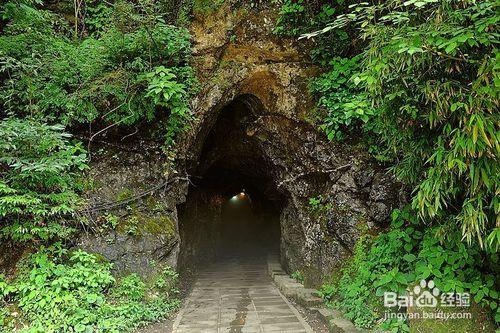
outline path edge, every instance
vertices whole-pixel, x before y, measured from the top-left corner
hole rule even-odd
[[[346,318],[337,310],[326,307],[321,298],[317,296],[317,289],[306,288],[300,283],[290,277],[282,268],[278,255],[267,255],[267,267],[268,273],[277,287],[284,296],[292,299],[305,308],[316,315],[327,327],[330,333],[365,333],[370,331],[356,328],[352,322]]]

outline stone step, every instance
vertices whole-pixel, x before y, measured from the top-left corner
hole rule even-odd
[[[316,289],[306,288],[300,283],[288,276],[283,270],[279,262],[279,258],[275,256],[268,256],[268,272],[274,281],[279,290],[286,296],[294,300],[317,315],[320,320],[328,327],[329,332],[334,333],[354,333],[367,332],[367,331],[356,328],[352,322],[344,318],[340,312],[336,310],[328,308],[324,305],[323,300],[317,296],[318,291]]]
[[[355,327],[352,322],[344,318],[340,312],[336,310],[324,307],[320,307],[311,309],[316,313],[320,320],[321,320],[326,324],[328,328],[331,333],[357,333],[366,332],[365,330],[361,330]]]

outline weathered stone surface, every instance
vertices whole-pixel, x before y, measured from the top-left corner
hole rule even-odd
[[[213,332],[292,332],[313,333],[313,330],[293,305],[281,294],[267,274],[265,257],[253,255],[249,257],[239,254],[220,259],[216,262],[201,270],[192,290],[187,298],[184,306],[178,315],[173,326],[172,333]]]
[[[167,181],[163,175],[164,158],[158,145],[135,141],[120,147],[100,147],[98,156],[92,157],[89,177],[94,183],[92,189],[86,193],[90,208],[96,208],[96,211],[88,212],[87,217],[96,224],[94,228],[81,235],[77,246],[88,251],[100,254],[114,264],[116,270],[122,272],[135,272],[144,276],[151,274],[161,265],[176,266],[179,249],[179,239],[177,223],[176,205],[182,191],[181,187],[158,188]],[[110,209],[99,209],[104,203],[111,203]]]
[[[198,118],[191,131],[180,142],[177,165],[180,170],[207,170],[217,159],[224,158],[226,163],[231,163],[221,148],[210,155],[202,155],[203,144],[215,126],[224,107],[235,100],[247,105],[252,115],[241,131],[241,144],[235,143],[232,148],[238,158],[247,160],[245,168],[258,169],[265,165],[275,187],[286,199],[281,215],[281,260],[288,271],[302,270],[310,283],[317,283],[339,265],[343,258],[350,255],[361,230],[386,224],[391,210],[400,204],[397,183],[361,149],[348,142],[334,144],[306,121],[307,115],[314,105],[307,88],[310,77],[318,73],[309,58],[310,42],[283,39],[273,34],[276,11],[270,3],[252,8],[227,0],[219,11],[207,16],[197,16],[191,28],[194,45],[194,64],[202,89],[191,105]],[[309,198],[322,196],[325,209],[320,215],[311,210]],[[251,154],[257,155],[254,164],[247,158]]]
[[[284,295],[291,298],[311,312],[315,312],[318,317],[328,328],[329,332],[336,333],[358,333],[363,331],[357,329],[352,322],[344,318],[340,312],[336,310],[327,307],[323,304],[323,300],[317,296],[318,291],[314,289],[306,288],[300,283],[295,282],[294,280],[287,276],[273,276],[270,270],[267,272],[272,276],[275,283]],[[276,258],[268,255],[268,267],[276,267],[279,263]]]
[[[200,91],[190,105],[197,118],[187,133],[178,140],[175,153],[176,159],[171,168],[183,173],[201,175],[222,159],[227,168],[240,169],[256,179],[266,177],[260,185],[262,191],[283,201],[280,218],[281,232],[281,260],[287,272],[299,270],[305,274],[308,282],[315,284],[339,265],[345,257],[350,255],[361,230],[385,224],[391,210],[399,205],[399,188],[396,182],[362,150],[349,141],[333,144],[305,119],[315,104],[307,89],[309,79],[320,71],[309,60],[310,42],[277,37],[272,32],[277,13],[272,4],[266,3],[254,7],[233,0],[224,2],[219,10],[206,16],[196,16],[191,28],[194,46],[192,62],[200,82]],[[198,209],[220,200],[209,192],[201,193],[196,201],[182,206],[185,219],[198,223],[179,234],[177,210],[186,199],[188,188],[186,182],[178,182],[168,189],[159,191],[138,201],[131,208],[121,207],[112,212],[120,217],[120,228],[103,236],[82,238],[81,245],[104,254],[120,268],[142,271],[153,260],[160,260],[176,266],[181,238],[185,255],[203,260],[214,252],[213,245],[218,236],[212,224],[219,218],[216,206],[198,214]],[[167,160],[158,148],[135,142],[136,151],[105,148],[101,159],[92,161],[92,176],[96,181],[96,189],[89,194],[90,204],[114,201],[119,197],[135,196],[147,189],[165,181],[164,164]],[[219,122],[224,109],[232,101],[249,112],[237,120],[236,128],[224,128]],[[165,216],[169,219],[164,228],[142,228],[137,236],[127,226],[134,217],[142,225]],[[217,138],[212,150],[203,152],[203,148],[211,134],[217,127],[229,137]],[[310,208],[309,199],[321,196],[324,209],[319,213]]]
[[[79,246],[87,251],[100,254],[114,264],[114,269],[121,272],[134,272],[144,276],[148,276],[156,270],[159,264],[164,264],[175,267],[178,244],[178,240],[173,237],[169,238],[165,238],[151,234],[143,235],[140,237],[124,235],[112,230],[104,236],[98,236],[91,234],[87,234],[82,237],[80,241]]]

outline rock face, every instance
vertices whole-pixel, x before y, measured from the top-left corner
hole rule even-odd
[[[219,9],[209,15],[196,16],[191,26],[194,48],[192,61],[202,88],[191,104],[197,120],[178,142],[175,155],[174,169],[200,179],[215,178],[228,181],[243,177],[255,185],[255,189],[278,210],[280,234],[279,239],[282,264],[290,271],[300,270],[312,284],[319,283],[322,277],[329,274],[350,254],[361,231],[383,225],[387,222],[390,211],[399,205],[399,185],[353,143],[333,144],[306,120],[315,103],[307,92],[308,80],[320,71],[310,63],[308,42],[283,39],[272,34],[277,11],[270,3],[253,6],[236,1],[226,1]],[[101,253],[121,270],[148,272],[154,260],[176,266],[179,257],[204,259],[211,256],[211,242],[218,237],[214,228],[220,221],[219,205],[226,193],[188,188],[187,183],[179,181],[170,185],[167,190],[158,190],[130,206],[121,206],[113,212],[119,217],[118,227],[101,237],[84,236],[80,242],[81,247]],[[92,163],[93,176],[99,184],[89,197],[98,201],[114,201],[125,190],[130,198],[165,181],[163,160],[158,147],[145,147],[141,144],[137,153],[107,149],[107,155]],[[183,211],[178,221],[177,208]]]
[[[159,146],[138,140],[121,146],[100,146],[98,157],[91,159],[89,177],[94,183],[91,190],[87,194],[90,209],[85,215],[91,222],[95,222],[96,229],[84,233],[78,241],[78,247],[88,251],[98,253],[114,264],[116,270],[122,272],[135,272],[143,276],[147,276],[155,272],[159,265],[176,266],[180,243],[178,232],[176,206],[178,199],[183,197],[177,191],[183,189],[176,184],[167,182],[163,174],[164,157]]]
[[[199,120],[184,138],[178,153],[178,168],[201,176],[221,160],[244,173],[244,169],[258,170],[264,165],[266,170],[257,172],[253,176],[270,178],[275,191],[279,192],[283,201],[280,220],[281,230],[281,261],[289,271],[302,270],[314,283],[337,267],[344,257],[350,254],[360,231],[386,224],[391,210],[399,205],[399,185],[353,143],[333,144],[306,121],[308,113],[315,104],[307,92],[308,80],[319,71],[311,63],[308,57],[310,47],[305,43],[276,37],[272,32],[277,11],[268,4],[255,7],[237,6],[234,1],[227,1],[217,12],[195,18],[192,28],[194,43],[194,63],[202,89],[191,105]],[[206,143],[227,109],[235,102],[246,105],[248,114],[242,118],[239,139],[243,144],[231,144],[231,155],[222,143]],[[311,206],[310,198],[318,198],[318,207]],[[206,145],[215,145],[211,153],[206,153]],[[225,123],[226,131],[230,132],[230,123]]]

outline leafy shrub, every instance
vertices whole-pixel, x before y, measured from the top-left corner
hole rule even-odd
[[[84,123],[97,123],[97,127],[110,124],[125,126],[153,120],[157,115],[157,106],[148,99],[143,76],[161,65],[176,74],[175,81],[189,91],[194,81],[194,76],[187,63],[190,55],[189,31],[165,23],[159,7],[150,1],[145,1],[138,4],[120,0],[112,6],[98,3],[89,7],[88,28],[91,35],[77,40],[62,17],[50,11],[38,9],[14,1],[3,5],[3,15],[8,22],[0,39],[0,103],[9,114],[21,117],[29,115],[47,121],[73,125]],[[160,108],[165,113],[173,109],[178,110],[178,106],[167,103]],[[188,110],[183,110],[184,122],[189,122]],[[167,129],[173,133],[182,130],[181,126]],[[40,25],[32,25],[33,21],[40,21]],[[179,116],[179,112],[173,111],[172,115]],[[186,103],[189,96],[185,93]]]
[[[380,317],[380,295],[387,290],[400,292],[419,279],[432,278],[443,292],[471,292],[476,302],[490,309],[498,323],[498,291],[493,279],[498,273],[498,249],[500,245],[498,187],[499,182],[498,145],[498,54],[498,4],[493,1],[463,2],[429,0],[425,1],[410,1],[354,2],[348,6],[338,6],[329,24],[310,24],[304,21],[309,14],[318,16],[318,1],[288,1],[283,8],[284,13],[277,23],[279,31],[296,33],[301,32],[325,46],[312,53],[328,71],[312,81],[311,90],[318,98],[315,120],[331,139],[339,140],[355,131],[376,159],[392,163],[391,171],[411,188],[415,188],[412,203],[413,210],[396,211],[392,228],[376,237],[365,234],[359,241],[352,261],[343,271],[342,277],[324,285],[320,292],[324,299],[340,308],[360,327],[371,327]],[[337,42],[327,40],[334,33],[346,33],[351,39],[349,52],[328,48]],[[390,322],[385,327],[397,330],[408,330],[408,323]],[[310,203],[313,211],[318,211],[320,200],[313,198]]]
[[[31,256],[16,279],[10,283],[0,280],[0,291],[3,291],[3,301],[18,306],[21,312],[21,317],[9,321],[7,326],[11,328],[22,325],[22,332],[117,332],[128,331],[148,322],[163,317],[178,306],[179,302],[162,293],[148,298],[146,291],[146,284],[136,275],[125,276],[117,282],[111,273],[111,264],[104,262],[96,256],[80,250],[69,252],[58,245],[39,252]]]
[[[300,283],[304,283],[305,277],[304,279],[304,275],[301,272],[297,270],[291,274],[291,278],[295,280]]]
[[[167,133],[167,144],[173,144],[175,134],[187,128],[188,123],[191,119],[191,113],[189,108],[187,87],[182,83],[177,82],[177,76],[169,69],[159,65],[153,72],[145,74],[144,78],[148,83],[148,85],[146,97],[151,98],[155,105],[166,107],[170,109],[170,115],[168,120]]]
[[[330,60],[329,65],[333,69],[313,80],[310,87],[311,92],[318,96],[318,106],[321,111],[319,116],[320,128],[324,130],[330,140],[334,139],[339,140],[343,138],[346,132],[367,123],[375,113],[374,109],[367,102],[366,97],[350,78],[357,73],[359,66],[359,57],[355,57],[351,59],[345,58],[334,58]]]
[[[305,18],[303,14],[306,9],[304,5],[304,0],[299,0],[297,1],[287,1],[282,5],[280,10],[280,14],[276,23],[276,27],[274,31],[276,34],[294,36],[298,35],[300,31],[301,26],[300,22]]]
[[[342,0],[335,0],[331,1],[317,0],[308,1],[300,0],[285,0],[281,5],[279,15],[275,25],[274,33],[280,36],[289,37],[298,37],[302,34],[323,28],[326,24],[330,22],[339,14],[345,12],[346,8],[346,1]],[[336,29],[324,34],[317,36],[317,42],[311,54],[314,61],[324,66],[328,66],[331,56],[345,56],[351,53],[349,29]]]
[[[82,171],[86,168],[86,153],[80,144],[71,142],[71,135],[63,131],[63,127],[58,125],[49,125],[32,120],[23,120],[12,118],[0,122],[0,199],[0,215],[2,219],[0,226],[0,236],[12,238],[17,241],[27,241],[35,239],[47,240],[56,237],[63,237],[68,235],[69,229],[64,227],[64,217],[74,212],[80,201],[77,192],[82,189],[78,181]]]
[[[179,291],[176,286],[178,281],[179,275],[175,270],[168,266],[163,268],[162,273],[156,280],[154,284],[155,289],[167,295],[174,295],[180,292]]]
[[[498,56],[498,35],[495,28],[500,20],[495,2],[487,1],[462,4],[445,1],[408,1],[401,5],[392,1],[373,4],[363,2],[350,6],[347,13],[338,16],[322,33],[355,26],[367,44],[362,55],[360,71],[353,79],[367,93],[365,104],[372,106],[377,110],[363,127],[372,141],[376,140],[380,150],[385,150],[385,156],[391,156],[394,163],[393,170],[401,180],[416,188],[412,205],[423,221],[444,221],[459,225],[466,240],[471,244],[475,237],[480,247],[484,247],[486,239],[491,248],[498,248],[498,220],[500,205],[498,200],[499,164],[495,157],[499,150],[498,111]],[[349,88],[342,87],[339,91],[349,93]]]
[[[142,280],[137,274],[130,274],[120,280],[117,286],[113,292],[113,296],[117,298],[128,299],[133,301],[137,301],[143,299],[146,293],[146,284]]]
[[[153,121],[166,136],[168,144],[173,144],[176,135],[187,128],[192,116],[188,106],[196,81],[188,63],[191,48],[188,30],[167,24],[174,16],[163,11],[178,8],[176,1],[85,1],[84,12],[74,3],[63,1],[44,6],[41,0],[3,1],[0,6],[0,237],[20,242],[33,242],[35,246],[68,238],[75,229],[75,212],[82,202],[79,193],[84,189],[80,178],[87,165],[86,151],[67,131],[72,130],[81,134],[83,128],[91,128],[90,137],[115,126],[136,126]],[[24,264],[16,279],[8,282],[0,276],[0,325],[8,329],[16,328],[26,332],[114,332],[131,330],[141,324],[161,317],[177,306],[176,273],[166,268],[154,281],[143,281],[137,274],[115,279],[111,273],[111,265],[90,254],[80,251],[69,252],[57,245],[33,255]],[[116,219],[109,215],[106,220],[110,228],[116,225]]]
[[[113,13],[112,12],[112,7],[107,4],[108,3],[98,2],[97,5],[92,5],[88,6],[86,10],[85,25],[87,27],[89,35],[99,36],[104,33],[109,26],[110,25]]]
[[[468,247],[461,242],[460,232],[439,227],[423,228],[409,208],[402,211],[396,210],[393,214],[393,221],[390,230],[375,237],[365,234],[357,243],[352,260],[344,268],[340,279],[323,285],[319,294],[325,301],[334,305],[345,312],[346,316],[358,326],[366,328],[372,327],[381,317],[383,292],[389,291],[404,295],[406,289],[422,279],[432,279],[441,292],[469,292],[475,302],[496,313],[495,320],[500,322],[500,312],[498,308],[500,298],[494,282],[499,269],[486,266],[487,262],[498,263],[498,253],[489,254],[489,262],[486,255],[476,247]]]

